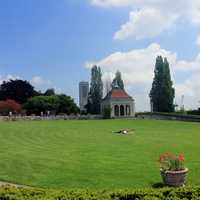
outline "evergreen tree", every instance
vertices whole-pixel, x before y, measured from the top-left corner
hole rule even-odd
[[[93,66],[91,70],[91,76],[90,91],[88,97],[88,103],[86,107],[88,112],[92,114],[100,114],[101,110],[101,102],[103,94],[103,83],[101,78],[102,78],[101,68],[96,66]]]
[[[116,84],[120,89],[124,89],[124,83],[121,76],[121,72],[119,71],[117,71],[115,75],[115,79],[114,77],[112,84],[112,88],[115,87],[116,87]]]
[[[165,58],[164,61],[164,82],[163,87],[164,95],[166,98],[162,101],[164,102],[163,109],[164,112],[174,112],[175,106],[174,104],[175,90],[173,87],[173,83],[171,79],[169,64],[167,60],[167,58]]]
[[[173,112],[174,110],[174,101],[175,91],[173,87],[173,85],[170,74],[169,64],[166,57],[163,62],[163,60],[162,56],[158,56],[156,59],[156,63],[154,73],[154,79],[152,84],[152,88],[150,92],[150,99],[153,113],[154,112]]]

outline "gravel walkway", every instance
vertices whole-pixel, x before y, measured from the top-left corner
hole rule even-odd
[[[7,185],[19,188],[31,188],[31,187],[23,185],[11,183],[2,181],[0,181],[0,188],[2,186],[6,186]]]

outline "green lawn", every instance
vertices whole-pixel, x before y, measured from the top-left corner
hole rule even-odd
[[[159,171],[158,157],[162,153],[168,151],[180,153],[184,153],[187,160],[187,166],[190,170],[189,177],[189,184],[200,184],[200,123],[190,123],[170,121],[128,120],[111,120],[103,121],[49,121],[27,122],[0,122],[0,180],[2,180],[34,186],[56,188],[119,188],[142,187],[149,187],[161,181]],[[123,128],[135,128],[135,134],[127,135],[122,135],[111,132]]]

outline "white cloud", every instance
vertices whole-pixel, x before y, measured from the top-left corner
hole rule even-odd
[[[176,69],[178,70],[187,71],[193,71],[200,70],[200,53],[195,59],[191,61],[181,60],[177,61],[176,65]]]
[[[51,81],[43,79],[41,76],[34,76],[30,81],[31,84],[36,87],[44,87],[51,86]],[[2,82],[5,81],[20,79],[25,80],[19,76],[14,75],[10,74],[9,74],[5,76],[1,76],[0,74],[0,84],[4,83]],[[61,90],[55,87],[55,89],[58,89],[58,91]]]
[[[188,20],[193,24],[200,25],[200,0],[178,0],[174,1],[170,0],[127,0],[91,0],[92,5],[103,7],[128,7],[132,9],[130,13],[128,22],[124,23],[119,30],[115,33],[114,38],[122,40],[132,36],[138,39],[146,38],[151,37],[158,35],[164,31],[169,30],[173,25],[177,23],[178,19],[184,19]]]
[[[41,86],[47,86],[51,84],[51,81],[43,79],[43,78],[39,76],[35,76],[30,80],[31,84],[32,84],[36,87]]]
[[[54,89],[56,94],[62,94],[63,92],[64,91],[60,88],[55,86],[52,88]]]
[[[181,96],[183,96],[184,94],[185,104],[187,109],[196,109],[198,105],[199,107],[200,95],[200,72],[196,73],[198,74],[193,75],[187,79],[182,83],[176,85],[176,94],[177,98],[176,99],[180,106],[181,103]]]
[[[115,39],[122,40],[127,38],[131,36],[133,36],[137,39],[139,39],[156,36],[162,32],[162,31],[167,30],[173,25],[177,18],[177,16],[175,15],[163,15],[160,10],[159,10],[152,8],[145,8],[147,9],[142,9],[137,11],[133,11],[130,13],[129,20],[126,24],[122,25],[119,31],[115,33],[114,38]]]
[[[200,35],[197,37],[196,44],[200,46]]]
[[[36,89],[44,91],[46,91],[46,89],[51,88],[53,88],[54,89],[56,94],[60,94],[64,92],[63,91],[62,89],[58,87],[53,85],[53,83],[49,80],[47,80],[43,78],[40,76],[34,76],[30,81],[31,84],[36,87]]]
[[[109,74],[111,78],[117,70],[121,70],[126,87],[132,96],[135,96],[139,110],[146,110],[149,106],[149,101],[148,94],[150,90],[152,81],[154,74],[154,69],[156,57],[160,55],[167,58],[170,64],[172,78],[176,89],[176,94],[177,102],[180,103],[180,99],[182,95],[184,95],[191,100],[187,102],[187,108],[194,106],[193,100],[194,101],[199,98],[200,100],[200,92],[198,93],[200,90],[200,56],[196,56],[198,57],[192,61],[178,60],[176,53],[169,51],[165,49],[161,48],[159,44],[154,43],[143,49],[134,49],[130,51],[126,52],[116,52],[106,57],[101,60],[94,62],[87,62],[85,67],[89,68],[95,64],[102,67],[103,74],[103,78]],[[186,80],[176,80],[176,73],[180,74],[185,72],[189,72],[193,75],[195,71],[195,76],[188,77]]]
[[[175,63],[176,61],[176,54],[161,48],[159,44],[154,43],[143,49],[135,49],[128,52],[116,52],[101,60],[96,62],[88,62],[85,67],[90,67],[94,64],[101,66],[102,70],[105,72],[110,73],[114,73],[118,70],[120,70],[123,74],[124,79],[127,85],[128,84],[144,84],[149,83],[152,81],[155,62],[157,55],[161,55],[168,58],[170,63]]]
[[[56,94],[60,94],[64,92],[63,91],[61,88],[54,86],[53,85],[51,81],[49,80],[44,79],[40,76],[33,76],[31,80],[29,82],[35,87],[36,87],[37,90],[41,90],[44,91],[48,88],[52,88],[54,89]],[[9,74],[5,76],[1,76],[0,74],[0,84],[4,83],[2,82],[5,81],[20,79],[24,80],[24,79],[18,76]]]
[[[4,81],[13,80],[20,79],[20,77],[18,76],[13,75],[9,74],[5,76],[0,76],[0,84],[4,83],[2,82]]]

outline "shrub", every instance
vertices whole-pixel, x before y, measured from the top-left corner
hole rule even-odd
[[[51,96],[37,96],[33,97],[27,101],[24,105],[24,109],[26,110],[28,115],[33,114],[40,115],[41,112],[46,113],[49,111],[53,112],[57,114],[60,113],[69,114],[74,113],[74,114],[78,113],[78,108],[75,103],[73,99],[71,97],[64,95],[53,95]]]
[[[164,199],[171,200],[177,200],[181,199],[188,200],[199,200],[200,194],[200,186],[195,186],[176,188],[167,188],[169,187],[158,189],[127,189],[106,191],[106,190],[101,191],[97,190],[98,191],[92,190],[71,190],[67,191],[61,190],[50,190],[26,188],[17,188],[5,186],[0,188],[0,199],[3,200],[166,200]]]
[[[28,100],[24,105],[24,109],[27,110],[27,114],[33,114],[40,115],[41,112],[45,113],[45,112],[49,111],[53,111],[57,110],[58,106],[58,97],[56,96],[35,96]]]
[[[0,113],[4,115],[8,115],[10,113],[8,112],[16,113],[20,113],[21,111],[21,105],[14,100],[11,100],[9,99],[5,101],[0,101]]]
[[[192,115],[200,115],[200,108],[197,110],[191,110],[187,111],[187,114]]]
[[[110,119],[111,117],[111,108],[109,107],[105,107],[103,111],[103,118],[106,119]]]

